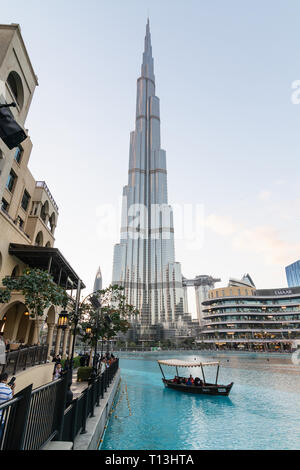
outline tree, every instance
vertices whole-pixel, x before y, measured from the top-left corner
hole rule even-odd
[[[126,333],[130,327],[130,320],[139,313],[134,306],[127,303],[124,294],[124,288],[117,285],[111,285],[107,288],[96,292],[87,298],[86,302],[81,307],[82,317],[79,322],[80,328],[80,335],[81,339],[84,343],[89,345],[94,349],[99,338],[108,340],[114,337],[119,333]],[[97,300],[99,303],[99,308],[97,308]]]
[[[11,297],[10,291],[6,289],[0,289],[0,303],[8,303]]]
[[[4,298],[6,303],[10,298],[12,291],[21,291],[25,298],[25,303],[27,307],[31,312],[31,317],[43,316],[45,309],[52,305],[66,307],[68,303],[69,298],[65,290],[55,283],[52,276],[48,272],[35,268],[26,268],[24,271],[22,276],[16,278],[8,276],[5,277],[2,282],[6,289],[1,292],[0,300]]]

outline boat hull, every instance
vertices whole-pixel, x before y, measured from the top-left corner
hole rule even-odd
[[[206,395],[223,396],[228,396],[230,392],[234,382],[228,385],[204,384],[200,386],[193,385],[179,384],[172,382],[172,380],[162,379],[163,382],[166,388],[174,389],[175,390],[186,393]]]

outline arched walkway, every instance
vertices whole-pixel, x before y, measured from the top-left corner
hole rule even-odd
[[[32,326],[34,322],[30,319],[30,313],[26,307],[26,305],[20,300],[14,300],[6,305],[1,309],[0,318],[0,329],[3,333],[5,339],[7,339],[11,342],[22,343],[27,344],[30,340]]]

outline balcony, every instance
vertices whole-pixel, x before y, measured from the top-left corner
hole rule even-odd
[[[40,188],[44,189],[46,193],[57,212],[59,211],[58,205],[56,203],[45,181],[37,181],[36,184],[36,188]]]

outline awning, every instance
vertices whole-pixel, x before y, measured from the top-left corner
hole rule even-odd
[[[188,362],[176,359],[170,359],[168,360],[159,360],[157,361],[159,364],[176,367],[187,367],[189,368],[194,367],[215,366],[220,364],[220,362],[204,362],[206,363],[200,362],[195,362],[197,361],[192,362]]]
[[[63,256],[61,252],[56,248],[35,246],[10,243],[9,248],[9,254],[14,256],[21,260],[25,264],[32,268],[36,268],[44,270],[50,273],[56,283],[67,290],[76,289],[79,282],[81,282],[81,289],[85,288],[85,286],[73,269]]]

